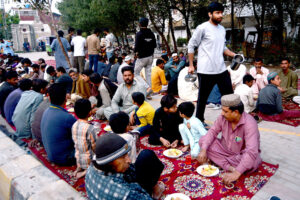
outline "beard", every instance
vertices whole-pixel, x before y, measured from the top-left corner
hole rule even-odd
[[[124,81],[127,85],[131,85],[133,83],[133,79],[125,79]]]
[[[217,17],[212,16],[212,22],[215,24],[220,24],[221,23],[223,18],[221,17],[217,18]]]

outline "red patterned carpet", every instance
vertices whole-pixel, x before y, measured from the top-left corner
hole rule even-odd
[[[246,176],[244,174],[238,181],[234,183],[234,187],[231,189],[226,188],[222,182],[220,176],[225,172],[221,172],[217,177],[206,178],[200,175],[195,171],[199,164],[195,161],[190,164],[186,164],[185,159],[188,153],[185,153],[182,157],[175,159],[168,158],[163,155],[164,147],[148,145],[148,136],[146,136],[141,139],[141,149],[150,149],[154,150],[159,158],[164,163],[165,168],[160,179],[166,185],[166,189],[161,199],[165,199],[166,195],[179,192],[184,193],[192,199],[241,199],[246,200],[251,199],[252,196],[264,186],[271,176],[273,176],[278,168],[278,166],[263,162],[257,171]],[[44,148],[39,146],[40,147],[30,148],[31,152],[49,169],[59,177],[67,182],[84,196],[86,197],[84,178],[78,180],[72,175],[77,166],[65,167],[60,167],[48,161]],[[104,133],[103,129],[100,134]],[[29,140],[25,141],[29,143]]]
[[[55,60],[45,60],[46,64],[52,66],[56,67],[56,63]],[[37,61],[34,61],[34,63],[37,63]]]
[[[196,168],[200,165],[195,161],[190,164],[186,164],[185,160],[186,160],[187,153],[177,159],[168,158],[163,155],[164,147],[159,146],[159,147],[148,144],[148,136],[141,139],[141,148],[154,150],[160,159],[165,164],[165,168],[160,179],[166,185],[166,189],[162,198],[163,200],[166,195],[174,193],[184,193],[192,199],[205,199],[209,200],[214,199],[231,200],[235,199],[244,200],[250,200],[252,196],[262,188],[275,173],[279,166],[263,162],[257,171],[246,176],[244,174],[238,181],[234,183],[234,187],[231,189],[226,188],[222,181],[221,177],[224,172],[223,170],[218,176],[207,178],[200,175],[196,172]]]

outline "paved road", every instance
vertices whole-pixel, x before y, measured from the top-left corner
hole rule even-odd
[[[264,161],[274,164],[279,164],[279,168],[275,175],[270,180],[252,199],[257,200],[265,200],[274,194],[284,200],[295,200],[300,199],[300,126],[296,127],[289,126],[277,123],[263,121],[258,124],[261,135],[261,156]],[[214,121],[219,115],[221,111],[219,110],[206,109],[205,116],[208,124],[213,124]],[[54,59],[54,57],[47,56],[45,52],[39,52],[37,53],[20,54],[20,56],[29,58],[34,61],[41,57],[45,59]],[[161,95],[157,95],[149,102],[157,109],[160,105]],[[4,123],[3,119],[0,119],[0,124]]]

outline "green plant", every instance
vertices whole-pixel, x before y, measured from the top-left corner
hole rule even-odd
[[[181,47],[185,44],[187,44],[188,40],[187,42],[187,38],[178,38],[177,40],[177,44],[180,48]]]

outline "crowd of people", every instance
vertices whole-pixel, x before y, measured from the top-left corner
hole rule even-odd
[[[210,161],[227,171],[222,180],[227,184],[239,179],[242,174],[254,172],[261,163],[259,134],[257,122],[249,113],[254,112],[277,116],[277,118],[300,117],[300,111],[287,111],[282,109],[282,98],[297,100],[297,75],[289,69],[290,61],[287,57],[281,60],[281,71],[270,73],[263,65],[263,59],[256,58],[248,74],[245,65],[240,65],[236,71],[225,66],[223,54],[234,58],[236,54],[225,47],[225,28],[218,24],[222,21],[224,6],[219,3],[211,3],[208,8],[210,20],[198,26],[189,41],[187,58],[183,52],[173,53],[170,57],[164,53],[157,59],[153,58],[156,41],[153,33],[148,27],[148,18],[140,18],[140,30],[136,35],[134,57],[124,54],[119,57],[114,54],[114,35],[104,28],[105,41],[102,47],[99,37],[101,31],[96,28],[93,34],[84,39],[80,29],[74,37],[75,29],[69,29],[68,37],[64,38],[63,32],[59,30],[58,34],[72,64],[70,66],[57,40],[50,45],[55,52],[56,67],[50,66],[41,58],[35,64],[29,59],[10,54],[0,54],[0,112],[10,125],[16,127],[16,131],[11,137],[21,146],[26,145],[23,138],[33,138],[28,146],[36,146],[38,141],[45,149],[49,161],[61,166],[78,165],[74,175],[78,178],[85,177],[87,193],[90,199],[158,199],[164,190],[164,185],[158,181],[164,166],[152,150],[140,150],[137,144],[140,136],[149,135],[148,142],[153,145],[160,145],[170,148],[180,148],[184,152],[189,151],[193,160],[197,159],[200,164]],[[204,113],[208,103],[221,104],[222,112],[211,128],[204,121]],[[107,120],[113,132],[98,137],[99,129],[89,122],[90,115],[102,120]],[[160,102],[161,106],[155,110],[147,100],[158,93],[163,94]],[[66,102],[73,103],[76,118],[66,110]],[[185,75],[192,74],[197,70],[197,80],[187,81]],[[177,106],[176,95],[186,101]],[[194,60],[194,50],[198,48],[198,60]],[[88,53],[88,61],[85,55],[86,49]],[[222,131],[222,138],[217,136]],[[197,107],[193,104],[197,100]]]

